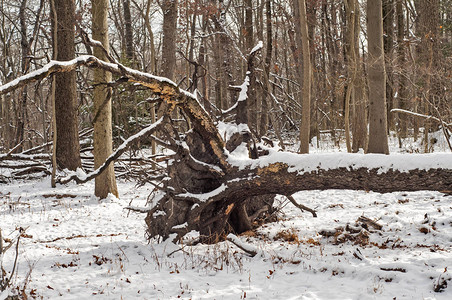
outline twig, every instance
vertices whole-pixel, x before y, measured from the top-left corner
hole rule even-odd
[[[124,209],[128,209],[127,210],[139,213],[147,213],[152,210],[152,208],[144,207],[126,206],[128,207],[124,207]]]
[[[21,146],[24,141],[25,140],[21,140],[18,144],[11,149],[6,155],[8,157],[18,148]]]
[[[245,252],[252,257],[256,256],[257,252],[257,250],[252,246],[248,244],[243,243],[238,237],[233,234],[230,234],[227,236],[227,240],[231,242],[236,246]]]
[[[198,244],[200,242],[201,238],[201,236],[197,238],[184,245],[178,249],[175,250],[168,254],[167,257],[169,257],[175,253],[180,251],[184,251],[184,248],[188,246],[192,246]]]
[[[51,170],[50,172],[46,166],[37,165],[39,166],[32,166],[26,167],[26,168],[19,171],[13,173],[12,175],[15,176],[21,176],[32,173],[36,173],[43,172],[47,175],[51,175]]]
[[[19,248],[19,243],[22,231],[23,232],[25,232],[26,231],[22,228],[20,228],[19,231],[19,236],[17,238],[15,256],[13,267],[11,272],[10,277],[8,280],[8,283],[11,282],[13,276],[16,268],[18,258],[19,252],[18,254]]]
[[[118,64],[118,62],[111,56],[109,52],[103,45],[100,41],[94,40],[89,37],[88,33],[86,33],[81,27],[80,30],[80,35],[84,44],[92,47],[96,47],[100,48],[110,62],[113,63]]]
[[[286,197],[291,203],[297,207],[302,211],[306,211],[305,210],[309,212],[314,216],[312,217],[317,217],[316,211],[302,204],[297,203],[293,197],[294,196],[288,195],[286,195]]]

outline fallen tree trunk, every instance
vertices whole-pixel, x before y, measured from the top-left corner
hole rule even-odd
[[[305,190],[348,189],[382,192],[429,190],[446,191],[452,191],[452,170],[439,168],[429,169],[413,169],[407,170],[389,169],[383,172],[381,168],[352,167],[353,161],[358,162],[363,155],[350,156],[350,166],[331,169],[322,169],[320,164],[316,170],[304,172],[293,165],[282,162],[276,162],[260,167],[249,166],[241,170],[237,167],[232,169],[217,181],[218,188],[202,193],[167,193],[154,209],[149,212],[146,220],[149,236],[155,236],[160,235],[167,239],[173,232],[176,240],[192,230],[198,231],[207,240],[215,240],[220,236],[231,230],[241,233],[240,227],[236,220],[231,220],[234,210],[240,209],[241,205],[254,196],[279,194],[290,197],[294,193]],[[417,159],[422,159],[422,155],[412,155],[413,167]],[[397,157],[386,156],[388,161],[397,159]],[[443,155],[442,160],[450,159],[450,155]],[[300,155],[300,161],[306,160],[306,156]],[[374,155],[365,155],[371,159]],[[294,156],[288,152],[287,155]],[[321,165],[321,156],[319,161]]]

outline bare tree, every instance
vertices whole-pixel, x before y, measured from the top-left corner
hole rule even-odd
[[[176,65],[176,42],[178,1],[176,0],[162,0],[161,3],[161,8],[163,12],[163,31],[162,54],[162,61],[161,74],[166,77],[175,80],[174,76]]]
[[[302,110],[303,108],[300,130],[300,153],[309,153],[310,132],[311,96],[311,65],[308,28],[306,10],[306,5],[305,0],[298,0],[299,4],[300,23],[301,31],[301,37],[303,50],[303,77],[302,100]]]
[[[416,30],[416,34],[421,39],[416,51],[417,57],[417,64],[419,72],[419,81],[420,85],[419,96],[423,104],[423,113],[428,115],[431,114],[431,105],[438,107],[443,93],[440,81],[441,73],[439,67],[441,54],[439,50],[439,0],[420,0],[415,2],[417,15]],[[424,121],[424,152],[429,152],[430,146],[429,133],[431,125],[428,119]]]
[[[354,101],[356,79],[357,63],[356,59],[355,32],[355,16],[357,8],[355,0],[345,0],[345,10],[347,17],[347,28],[346,39],[347,43],[346,47],[347,59],[347,65],[348,81],[344,107],[345,111],[344,119],[345,127],[344,125],[345,132],[347,152],[352,152],[352,149],[350,133],[350,103]]]
[[[123,7],[123,8],[125,33],[125,35],[124,33],[126,44],[125,50],[126,57],[129,61],[130,64],[134,59],[133,35],[132,20],[131,11],[130,0],[124,0],[122,1]]]
[[[397,26],[397,60],[399,69],[398,84],[398,95],[397,99],[398,107],[402,109],[408,109],[408,97],[407,78],[408,74],[404,71],[406,68],[406,52],[405,31],[405,21],[403,5],[403,0],[397,0],[396,4]],[[407,116],[403,114],[398,116],[398,121],[399,125],[398,131],[400,140],[407,137]]]
[[[387,113],[394,107],[394,77],[393,73],[394,55],[394,29],[395,25],[394,21],[395,15],[395,11],[394,0],[382,0],[383,12],[383,38],[385,59],[386,81],[386,93]],[[394,130],[394,122],[392,116],[388,114],[388,130]]]
[[[80,150],[78,126],[78,104],[76,90],[76,70],[66,73],[56,74],[55,81],[55,87],[58,92],[55,95],[56,141],[56,159],[58,167],[64,169],[75,170],[81,166]],[[75,58],[75,32],[74,28],[75,22],[75,0],[54,0],[56,20],[52,20],[57,31],[53,36],[57,39],[53,42],[57,49],[54,49],[56,59],[60,61],[68,61]]]
[[[356,69],[354,89],[353,93],[354,97],[353,122],[353,137],[352,152],[358,152],[360,148],[366,150],[367,130],[366,104],[367,102],[366,91],[364,82],[365,82],[362,60],[362,56],[360,54],[360,46],[361,22],[360,17],[361,15],[358,0],[355,0],[354,26],[355,26],[354,32],[355,36],[355,46],[356,63],[355,65]]]
[[[389,154],[387,131],[386,91],[383,38],[382,0],[373,0],[367,2],[367,20],[368,42],[368,71],[369,93],[369,135],[367,153],[380,153]]]
[[[111,81],[112,77],[111,73],[97,68],[94,72],[94,83],[95,85],[93,98],[94,106],[94,166],[97,168],[104,163],[107,158],[112,152],[112,123],[111,100],[111,89],[104,84]],[[106,51],[109,49],[108,27],[107,19],[108,13],[108,0],[94,0],[92,3],[92,33],[94,39],[101,42]],[[95,196],[102,198],[106,198],[109,193],[118,196],[116,181],[113,164],[110,164],[108,168],[99,176],[95,179]],[[94,50],[94,55],[102,59],[106,60],[106,54],[97,46]]]

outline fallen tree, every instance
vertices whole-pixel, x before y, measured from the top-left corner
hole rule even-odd
[[[105,83],[111,85],[128,82],[137,83],[150,89],[166,107],[164,114],[165,125],[151,127],[148,136],[173,152],[168,157],[166,176],[161,176],[162,180],[154,183],[156,187],[155,197],[151,207],[142,211],[146,212],[147,233],[150,238],[158,236],[178,240],[192,230],[199,231],[202,241],[211,242],[217,240],[228,232],[240,233],[252,228],[251,221],[264,211],[271,209],[274,195],[285,195],[294,203],[292,195],[300,190],[359,189],[381,192],[427,190],[452,191],[452,160],[449,154],[427,155],[420,159],[421,155],[364,155],[354,154],[298,155],[256,143],[246,123],[228,124],[214,121],[198,101],[195,95],[181,89],[172,81],[128,68],[114,62],[104,62],[92,56],[83,56],[68,62],[52,62],[41,69],[0,87],[0,94],[11,91],[30,82],[42,79],[56,72],[66,72],[82,66],[107,70],[120,77],[116,83]],[[190,128],[184,132],[179,132],[170,117],[175,108],[181,110]],[[240,99],[245,102],[247,90],[244,83]],[[80,182],[86,181],[75,174],[68,179]],[[89,178],[93,178],[103,170],[95,170]],[[150,135],[158,127],[160,135]],[[300,208],[315,212],[297,203]],[[138,135],[128,142],[144,136]]]

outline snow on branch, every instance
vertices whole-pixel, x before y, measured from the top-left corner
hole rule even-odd
[[[261,41],[259,41],[255,47],[251,50],[250,55],[252,55],[256,52],[262,49],[263,47],[263,42]]]
[[[73,70],[82,65],[87,65],[94,64],[98,59],[93,56],[84,55],[75,59],[65,62],[51,61],[40,69],[24,75],[4,85],[0,86],[0,95],[5,94],[33,82],[41,80],[55,73],[60,72],[69,72]]]
[[[231,86],[231,88],[235,88],[239,90],[240,91],[238,99],[235,104],[228,109],[226,110],[222,110],[222,113],[225,114],[230,113],[238,108],[240,102],[245,101],[248,99],[248,90],[250,83],[250,76],[253,71],[250,67],[251,62],[253,61],[255,57],[258,53],[263,47],[263,42],[259,41],[255,47],[251,50],[248,59],[248,70],[245,77],[244,82],[239,86]]]
[[[394,112],[408,114],[417,117],[434,120],[441,123],[447,127],[452,127],[452,123],[449,124],[438,118],[433,116],[422,114],[406,110],[402,109],[397,109],[391,109],[391,112]]]
[[[32,155],[21,153],[8,153],[4,154],[0,154],[0,161],[7,160],[23,160],[32,161],[42,159],[46,160],[49,159],[49,155],[47,154],[30,154]]]
[[[228,109],[226,110],[222,110],[222,114],[226,114],[230,113],[237,108],[239,102],[242,101],[246,101],[248,96],[247,95],[249,83],[249,72],[247,72],[244,82],[243,81],[242,85],[236,87],[240,90],[240,91],[238,99],[236,103]]]
[[[52,61],[45,65],[40,69],[22,76],[0,87],[0,95],[5,94],[33,82],[41,80],[55,73],[64,72],[69,72],[81,66],[85,66],[91,68],[99,68],[117,75],[126,77],[126,79],[140,84],[149,88],[154,92],[171,97],[185,96],[195,99],[194,95],[177,87],[177,84],[167,78],[156,76],[129,68],[118,64],[106,62],[90,55],[84,55],[69,61]]]

